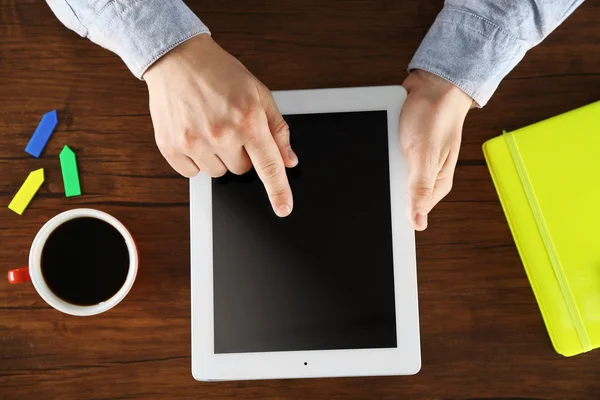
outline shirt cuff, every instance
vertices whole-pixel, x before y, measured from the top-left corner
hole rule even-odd
[[[145,0],[125,2],[112,1],[101,12],[95,20],[88,28],[88,36],[90,40],[115,53],[123,60],[129,69],[138,79],[142,79],[144,72],[158,59],[183,42],[199,34],[210,34],[209,30],[194,13],[180,0]]]
[[[479,107],[483,107],[489,100],[502,80],[518,63],[524,56],[528,48],[523,41],[513,36],[508,32],[493,22],[469,11],[451,7],[445,7],[440,13],[423,40],[408,67],[409,71],[420,69],[433,73],[451,82],[473,98]]]

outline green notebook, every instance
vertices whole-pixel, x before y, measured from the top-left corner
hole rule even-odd
[[[486,142],[483,147],[486,160],[514,239],[552,342],[557,352],[568,357],[600,347],[600,101],[532,125],[501,135]]]

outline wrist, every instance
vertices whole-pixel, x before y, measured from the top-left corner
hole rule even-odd
[[[202,53],[210,44],[210,42],[214,42],[212,38],[209,34],[200,34],[189,39],[172,49],[147,69],[143,76],[144,81],[146,81],[148,85],[163,75],[163,71],[175,67],[180,67],[190,62],[194,63],[198,55]]]
[[[409,93],[416,92],[424,96],[433,102],[452,106],[454,108],[466,114],[471,109],[477,105],[470,96],[457,86],[450,81],[442,77],[425,70],[414,69],[408,76],[403,83],[403,85]]]

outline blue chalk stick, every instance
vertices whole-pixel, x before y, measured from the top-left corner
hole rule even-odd
[[[38,159],[58,122],[56,110],[53,110],[45,114],[44,114],[40,122],[26,147],[25,151]]]

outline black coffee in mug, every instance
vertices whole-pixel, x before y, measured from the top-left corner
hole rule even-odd
[[[68,220],[57,227],[48,237],[43,248],[41,258],[41,269],[42,275],[49,289],[58,297],[69,303],[82,306],[96,305],[113,297],[125,283],[129,271],[130,261],[128,247],[122,234],[110,224],[102,220],[91,217],[80,217]]]

